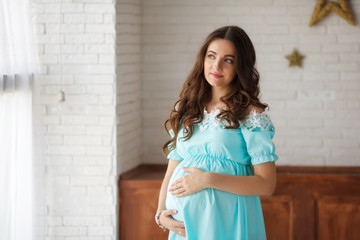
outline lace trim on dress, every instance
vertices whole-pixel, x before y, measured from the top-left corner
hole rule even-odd
[[[250,131],[252,131],[258,128],[262,131],[265,131],[274,130],[274,128],[269,116],[266,113],[266,112],[259,113],[254,110],[252,110],[245,120],[242,121],[240,125],[246,129]]]
[[[250,131],[253,131],[258,128],[262,131],[265,131],[274,130],[274,128],[269,116],[265,112],[259,113],[254,110],[252,110],[248,116],[247,115],[246,119],[240,122],[240,126]],[[204,108],[204,117],[203,121],[199,124],[200,131],[204,131],[211,125],[212,125],[216,127],[221,126],[221,127],[225,128],[224,124],[216,117],[220,113],[220,109],[215,109],[209,113]]]
[[[220,109],[216,109],[208,113],[204,107],[204,117],[203,121],[199,124],[200,130],[201,131],[207,130],[206,129],[210,126],[208,125],[212,125],[216,127],[221,126],[223,126],[220,122],[216,117],[220,112]]]

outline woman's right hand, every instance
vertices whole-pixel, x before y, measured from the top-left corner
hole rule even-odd
[[[159,217],[159,221],[161,225],[179,235],[186,237],[186,235],[185,226],[183,222],[177,221],[172,217],[172,215],[177,213],[177,210],[166,210],[162,212]]]

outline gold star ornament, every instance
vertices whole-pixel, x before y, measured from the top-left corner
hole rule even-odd
[[[336,14],[344,19],[351,24],[354,25],[356,24],[354,18],[346,0],[338,0],[338,2],[323,0],[317,0],[317,3],[313,12],[313,14],[309,24],[311,26],[315,25],[315,24],[321,20],[331,11],[336,13]]]
[[[294,49],[291,55],[287,55],[286,57],[289,61],[289,67],[298,66],[298,67],[302,67],[302,61],[304,57],[303,55],[300,55],[296,49]]]

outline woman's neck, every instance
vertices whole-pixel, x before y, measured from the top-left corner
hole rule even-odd
[[[209,111],[211,111],[218,108],[221,109],[227,108],[226,107],[225,103],[219,99],[227,94],[227,92],[225,89],[221,89],[215,88],[213,86],[212,91],[212,95],[211,100],[207,103],[206,108]]]

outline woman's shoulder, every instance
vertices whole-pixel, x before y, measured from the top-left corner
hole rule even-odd
[[[261,114],[265,112],[265,109],[254,105],[249,105],[246,110],[246,116],[248,116],[254,113]]]
[[[274,128],[270,118],[267,112],[262,108],[257,106],[251,105],[246,109],[246,115],[245,119],[241,121],[241,127],[247,129],[245,130],[254,131],[265,131],[274,130]]]

